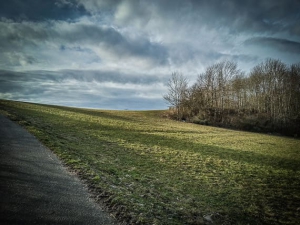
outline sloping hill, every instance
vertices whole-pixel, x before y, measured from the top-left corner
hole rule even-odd
[[[54,152],[73,170],[88,183],[93,193],[121,218],[129,223],[154,224],[204,224],[211,219],[217,224],[295,224],[299,221],[300,183],[300,140],[296,139],[217,128],[173,121],[162,117],[163,111],[117,111],[82,109],[15,102],[0,100],[1,112],[24,126]]]

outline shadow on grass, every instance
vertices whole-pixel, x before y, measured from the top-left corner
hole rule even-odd
[[[233,160],[237,162],[252,164],[259,166],[269,166],[278,169],[283,169],[295,171],[300,170],[300,164],[298,159],[290,159],[267,155],[254,152],[241,151],[228,148],[224,148],[217,146],[195,143],[184,140],[177,139],[176,137],[164,137],[160,135],[142,133],[138,131],[133,131],[128,128],[123,128],[122,126],[106,125],[99,124],[96,129],[101,128],[101,130],[105,130],[107,135],[111,138],[120,138],[132,144],[137,144],[146,145],[150,147],[158,146],[171,148],[180,151],[190,151],[201,154],[203,156],[212,156],[224,160]],[[86,115],[101,117],[114,120],[136,122],[136,120],[120,116],[112,115],[105,112],[93,111],[87,111],[83,109],[77,109],[54,106],[49,106],[61,110],[66,110],[70,112],[78,113]],[[51,114],[52,117],[55,116],[64,120],[75,120],[74,125],[77,127],[71,130],[73,131],[79,128],[84,129],[87,125],[88,122],[73,118],[66,118],[61,115],[55,115]]]
[[[110,146],[113,148],[118,145],[122,148],[127,148],[118,143],[117,139],[121,139],[130,144],[144,145],[151,148],[158,146],[162,148],[171,148],[178,151],[193,152],[205,157],[215,157],[219,159],[251,164],[263,167],[266,166],[276,169],[284,169],[294,171],[299,170],[299,160],[295,159],[282,159],[284,158],[269,155],[265,155],[255,152],[248,152],[230,149],[221,147],[190,142],[186,140],[181,140],[174,137],[164,137],[159,134],[142,133],[138,131],[133,131],[118,124],[106,125],[98,124],[92,128],[88,126],[93,123],[93,121],[87,122],[80,119],[71,118],[61,115],[56,115],[44,112],[43,120],[50,116],[52,120],[58,122],[51,127],[51,135],[57,134],[55,138],[59,138],[59,132],[62,131],[62,125],[56,125],[63,121],[71,121],[71,123],[63,128],[64,132],[71,132],[73,135],[78,133],[78,139],[90,134],[91,139],[93,139],[93,129],[96,133],[99,129],[107,131],[103,134],[107,136],[109,140],[115,140],[114,145]],[[67,109],[71,112],[100,117],[122,121],[126,121],[137,122],[134,120],[129,120],[120,116],[110,115],[106,113],[80,110],[74,109]],[[153,171],[163,169],[166,165],[162,162],[157,161],[148,155],[139,156],[133,159],[135,164],[139,160],[144,160],[151,163],[153,166]],[[251,215],[240,211],[241,207],[232,205],[230,206],[236,210],[234,213],[241,214],[241,221],[245,221],[245,219],[251,219]],[[100,141],[95,137],[96,140],[90,140],[86,139],[78,143],[78,149],[80,148],[80,144],[90,143],[95,144]],[[216,194],[210,197],[211,199],[220,200],[224,199],[220,194]],[[231,198],[232,204],[237,204],[240,202]],[[291,178],[285,177],[280,182],[286,182]],[[224,197],[228,203],[230,196],[224,196]],[[270,176],[270,185],[273,181],[274,177]],[[65,110],[64,108],[58,107],[53,107],[61,110]],[[97,160],[97,158],[90,158],[86,160]],[[259,195],[257,198],[252,201],[259,201]],[[212,190],[202,190],[206,192],[212,192]],[[281,190],[287,194],[288,190]],[[32,109],[25,109],[30,111],[31,113]],[[105,138],[100,140],[105,142]],[[237,217],[233,213],[232,217]],[[34,110],[36,114],[39,111]],[[121,154],[127,154],[126,150],[125,152]],[[279,196],[280,201],[283,199]],[[202,137],[200,133],[198,137]],[[20,112],[24,111],[22,108]],[[177,173],[175,170],[173,173]]]
[[[84,115],[93,116],[97,117],[102,118],[102,117],[108,119],[118,120],[130,122],[136,122],[136,120],[131,118],[115,115],[110,114],[108,111],[104,110],[103,111],[94,109],[90,109],[72,108],[70,107],[45,105],[45,107],[50,108],[61,110]]]

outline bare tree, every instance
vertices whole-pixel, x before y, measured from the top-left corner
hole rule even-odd
[[[300,118],[300,61],[299,63],[291,65],[289,71],[289,82],[287,86],[286,101],[289,103],[288,114],[289,117],[296,117]]]
[[[188,88],[188,83],[186,78],[181,74],[177,73],[173,73],[171,78],[167,84],[169,92],[164,97],[173,107],[176,111],[177,119],[185,118],[195,120],[202,118],[213,124],[222,125],[231,125],[239,127],[252,127],[258,130],[274,130],[296,134],[300,134],[300,63],[297,64],[287,65],[279,60],[273,59],[268,59],[253,68],[247,75],[238,69],[236,63],[228,61],[219,62],[207,67],[205,71],[199,75],[195,84]]]
[[[176,109],[177,117],[178,120],[182,117],[184,108],[184,101],[186,100],[188,88],[188,79],[181,74],[182,73],[174,72],[169,80],[167,84],[168,89],[168,93],[162,97]]]

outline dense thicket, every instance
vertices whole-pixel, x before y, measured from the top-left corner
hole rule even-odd
[[[249,130],[273,132],[277,132],[290,135],[300,134],[300,63],[288,66],[279,60],[271,59],[267,59],[266,61],[256,66],[247,74],[239,70],[236,63],[229,61],[220,62],[208,67],[205,72],[199,75],[197,80],[194,85],[188,87],[186,78],[177,73],[174,73],[168,84],[169,92],[164,98],[172,104],[173,116],[179,119],[202,124],[223,126]],[[176,96],[176,101],[171,97]]]

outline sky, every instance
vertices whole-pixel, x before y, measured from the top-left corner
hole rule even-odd
[[[182,73],[192,83],[196,81],[198,75],[211,65],[220,61],[229,60],[236,62],[239,68],[248,73],[254,66],[269,58],[279,59],[288,64],[300,63],[300,0],[294,0],[144,0],[12,0],[0,2],[0,99],[6,99],[39,103],[91,108],[131,110],[167,109],[168,105],[162,96],[167,93],[167,82],[173,72]]]

